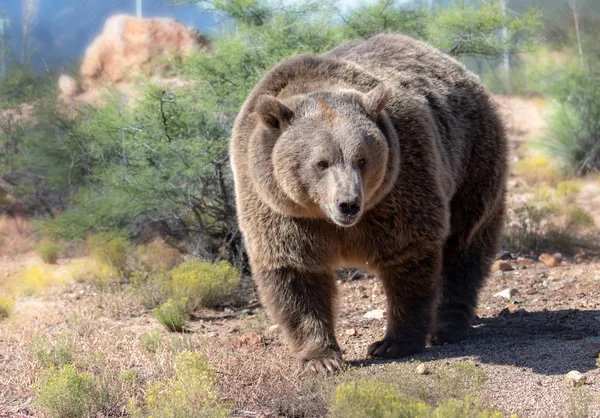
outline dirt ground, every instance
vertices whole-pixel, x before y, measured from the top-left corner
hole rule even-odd
[[[547,267],[533,255],[502,254],[512,270],[493,272],[482,291],[476,320],[469,338],[462,343],[428,348],[425,353],[403,360],[386,362],[365,360],[367,345],[383,336],[386,319],[364,319],[365,313],[378,309],[385,310],[385,297],[376,279],[368,277],[340,282],[340,307],[337,335],[351,370],[345,373],[360,376],[376,376],[402,369],[414,374],[417,381],[427,385],[436,375],[415,376],[414,361],[423,362],[434,371],[459,361],[472,363],[486,375],[485,383],[477,395],[482,402],[506,414],[516,414],[520,417],[600,417],[600,368],[596,364],[600,351],[600,255],[589,247],[585,256],[566,257],[558,267]],[[31,406],[31,390],[38,367],[28,348],[32,335],[39,331],[51,334],[64,330],[77,331],[77,352],[105,351],[107,368],[137,368],[147,381],[167,375],[170,369],[164,363],[166,357],[142,355],[136,342],[140,334],[159,329],[151,313],[143,309],[126,293],[108,296],[98,292],[87,283],[70,284],[51,294],[18,299],[13,317],[0,323],[0,417],[34,417]],[[235,416],[323,416],[326,410],[323,392],[329,378],[300,377],[283,341],[257,301],[251,301],[248,307],[201,312],[190,321],[189,332],[182,340],[192,348],[206,353],[217,370],[221,395],[236,402]],[[515,160],[521,157],[523,144],[540,133],[543,128],[540,112],[543,104],[535,99],[498,98],[509,127]],[[582,189],[577,201],[588,210],[600,226],[600,182],[589,180]],[[41,262],[31,252],[20,255],[4,255],[0,260],[0,281],[24,266]],[[583,387],[571,388],[565,382],[565,375],[574,369],[586,375],[587,382]],[[240,336],[249,331],[257,332],[261,339],[257,343],[241,344]],[[495,294],[505,289],[515,289],[509,300]],[[57,269],[63,268],[74,260],[61,260]],[[600,245],[600,235],[594,230],[597,241]]]

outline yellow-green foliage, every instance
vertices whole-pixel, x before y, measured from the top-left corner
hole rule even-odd
[[[574,181],[563,181],[558,184],[556,190],[556,194],[570,203],[574,202],[581,190],[581,189],[578,183]]]
[[[408,398],[399,391],[398,387],[378,381],[359,381],[342,384],[337,386],[331,412],[332,417],[376,418],[503,418],[502,413],[488,410],[481,410],[479,403],[468,396],[461,400],[457,399],[450,399],[443,401],[436,407],[432,407],[421,401]]]
[[[53,366],[60,366],[73,363],[74,357],[74,347],[72,335],[66,331],[58,334],[51,340],[48,336],[44,336],[37,334],[34,336],[29,346],[30,350],[42,367],[47,368]]]
[[[134,369],[127,369],[123,371],[122,371],[119,376],[119,380],[127,384],[131,385],[135,384],[140,381],[140,376],[138,372]]]
[[[132,286],[131,291],[138,299],[142,306],[147,309],[151,309],[155,308],[166,301],[172,295],[171,286],[171,275],[161,268],[156,270],[138,270],[132,273],[129,278]]]
[[[166,269],[168,270],[174,268],[181,260],[181,253],[176,249],[159,240],[155,240],[150,243],[145,245],[142,245],[136,248],[136,259],[143,264],[146,268],[151,270]]]
[[[131,243],[126,238],[119,234],[113,233],[99,233],[88,237],[86,243],[91,255],[98,263],[108,265],[121,272],[125,270],[128,252],[131,247]]]
[[[44,262],[51,264],[55,264],[58,259],[61,248],[57,243],[53,242],[46,241],[39,244],[36,248],[36,253],[41,257]]]
[[[56,278],[52,272],[41,267],[33,266],[24,270],[20,275],[20,289],[25,295],[30,296],[36,293],[42,292],[56,282]]]
[[[128,412],[135,418],[147,417],[158,418],[174,418],[205,417],[216,418],[229,416],[232,407],[219,401],[216,389],[216,376],[207,358],[199,352],[184,351],[177,355],[175,362],[175,375],[167,381],[151,384],[147,391],[142,406],[136,406],[132,400],[128,406]]]
[[[65,365],[58,368],[53,366],[42,371],[39,381],[35,384],[33,405],[37,411],[42,412],[53,418],[70,418],[93,417],[101,410],[103,402],[103,396],[98,384],[92,374],[79,373],[74,365]]]
[[[157,331],[144,333],[139,336],[139,341],[141,345],[144,349],[150,353],[156,353],[160,347],[162,338],[161,334],[158,330]]]
[[[0,320],[6,318],[7,318],[12,314],[14,307],[15,302],[14,299],[6,297],[0,297]]]
[[[118,284],[121,279],[121,271],[108,264],[96,264],[95,268],[89,271],[88,276],[90,283],[96,287],[101,290],[108,290],[114,285]]]
[[[182,332],[184,328],[185,323],[189,318],[186,309],[188,302],[187,298],[176,300],[171,298],[169,300],[153,310],[154,315],[157,320],[160,323],[171,332]]]
[[[562,181],[554,188],[547,186],[538,187],[534,192],[532,197],[511,212],[505,231],[505,245],[518,251],[530,251],[547,250],[568,251],[572,246],[576,236],[585,235],[586,229],[595,224],[592,216],[582,208],[576,204],[576,199],[580,189],[577,183],[572,181]]]
[[[222,302],[235,291],[239,283],[239,272],[232,266],[224,261],[216,263],[209,263],[198,259],[194,259],[183,263],[171,271],[173,296],[177,298],[189,297],[188,308],[190,312],[202,306],[214,306]]]
[[[547,157],[543,155],[535,155],[530,157],[522,159],[513,166],[515,174],[521,177],[531,186],[545,183],[554,186],[560,181],[563,175],[558,166]]]
[[[456,362],[444,368],[441,374],[441,393],[444,398],[463,398],[473,396],[481,390],[486,380],[486,376],[482,369],[478,368],[472,362]]]

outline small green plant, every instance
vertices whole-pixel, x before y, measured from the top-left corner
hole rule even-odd
[[[169,299],[169,300],[153,310],[154,315],[158,322],[171,332],[183,332],[185,323],[189,318],[186,308],[188,302],[187,297],[183,299]]]
[[[74,359],[74,345],[72,335],[67,332],[58,333],[53,340],[51,340],[37,333],[30,344],[30,350],[34,356],[43,368],[54,366],[58,367],[63,365],[72,364]]]
[[[44,262],[50,264],[54,264],[57,262],[61,249],[60,245],[54,242],[45,241],[39,244],[36,248],[37,254],[41,257]]]
[[[14,305],[15,303],[14,299],[6,297],[0,297],[0,320],[7,318],[11,315],[14,309]]]
[[[450,398],[461,399],[469,396],[473,396],[480,390],[487,379],[483,370],[477,367],[472,362],[458,362],[450,365],[444,369],[441,375],[441,393],[444,398]]]
[[[171,271],[173,295],[176,298],[189,297],[188,312],[191,312],[203,306],[212,307],[224,302],[227,297],[230,297],[239,285],[239,271],[225,261],[214,263],[209,263],[198,259],[194,259],[183,263]]]
[[[151,384],[147,391],[142,406],[137,406],[134,401],[130,401],[127,407],[128,412],[135,418],[149,417],[161,418],[207,417],[214,418],[227,417],[231,412],[231,407],[218,399],[216,388],[216,376],[207,358],[199,352],[184,351],[177,355],[175,362],[175,375],[167,381]]]
[[[107,265],[121,272],[125,272],[127,258],[127,254],[131,247],[131,243],[122,235],[118,233],[99,233],[90,236],[87,238],[86,243],[91,255],[98,263]]]
[[[123,371],[122,371],[119,376],[119,380],[129,385],[133,385],[140,381],[140,376],[138,372],[134,369],[127,369]]]
[[[34,390],[34,406],[37,411],[42,412],[53,418],[75,418],[96,416],[97,412],[101,411],[103,402],[103,393],[94,377],[90,374],[84,373],[79,373],[74,365],[64,365],[58,368],[53,365],[47,369],[43,370],[39,380],[36,384]]]
[[[171,286],[171,278],[168,272],[162,269],[158,269],[153,271],[143,270],[137,270],[130,275],[131,291],[137,298],[142,306],[147,309],[153,309],[168,300],[172,293]]]
[[[139,336],[139,341],[141,345],[147,352],[152,353],[156,353],[161,345],[162,336],[159,331],[150,332],[144,333]]]

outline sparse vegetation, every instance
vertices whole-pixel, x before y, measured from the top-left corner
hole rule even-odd
[[[30,350],[42,368],[49,368],[53,366],[57,367],[72,364],[74,360],[74,345],[72,335],[66,331],[58,334],[52,338],[38,333],[33,338],[30,344]]]
[[[184,297],[189,298],[187,307],[189,313],[201,307],[213,307],[224,302],[226,298],[231,297],[239,284],[239,271],[226,262],[222,261],[214,264],[205,262],[197,259],[193,259],[183,263],[171,271],[173,296],[180,299]]]
[[[150,385],[145,395],[143,405],[137,406],[133,400],[128,404],[128,412],[135,418],[149,417],[162,418],[173,418],[198,417],[215,418],[229,416],[232,407],[220,401],[216,389],[216,377],[208,360],[205,356],[197,352],[184,351],[177,355],[175,362],[175,375],[167,381],[155,383]]]
[[[154,332],[149,332],[139,335],[139,342],[143,349],[150,353],[155,354],[158,350],[161,344],[162,338],[162,334],[158,331],[152,331]]]
[[[93,417],[102,409],[103,397],[97,381],[91,374],[79,373],[73,365],[67,364],[60,367],[52,366],[43,370],[34,390],[34,405],[37,411],[45,413],[52,418],[70,418]]]
[[[156,270],[138,270],[132,273],[130,277],[131,286],[131,290],[142,306],[147,309],[153,309],[165,302],[172,296],[172,292],[171,275],[166,271],[161,268]]]
[[[51,270],[36,266],[32,266],[27,268],[19,274],[19,282],[18,282],[20,290],[24,295],[29,296],[33,295],[39,292],[42,292],[49,288],[52,284],[56,283],[56,279],[53,272]]]
[[[12,313],[14,309],[15,302],[14,299],[7,297],[0,297],[0,320],[8,318]]]
[[[131,247],[131,243],[121,234],[115,233],[100,233],[89,236],[86,242],[88,248],[93,258],[101,265],[107,265],[113,269],[114,271],[125,272],[126,268],[127,254]]]
[[[189,317],[187,310],[188,298],[178,299],[170,299],[153,310],[154,315],[158,322],[164,326],[168,330],[172,332],[181,332],[184,330],[184,326]]]
[[[43,261],[49,264],[54,264],[57,262],[61,249],[57,243],[53,242],[46,241],[39,244],[36,248],[37,254],[41,257]]]

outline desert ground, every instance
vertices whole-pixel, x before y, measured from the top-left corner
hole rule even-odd
[[[552,268],[539,260],[540,252],[518,253],[504,251],[497,256],[504,261],[502,269],[492,272],[481,294],[477,317],[469,339],[459,344],[430,347],[422,354],[396,361],[375,361],[364,358],[369,344],[383,335],[385,324],[385,298],[376,278],[355,274],[340,279],[339,317],[337,333],[348,367],[341,375],[329,377],[300,375],[298,365],[292,360],[276,326],[266,317],[250,282],[245,282],[246,303],[199,311],[191,318],[185,333],[169,333],[158,324],[150,311],[141,306],[123,282],[110,289],[101,289],[85,280],[64,280],[42,292],[17,298],[13,314],[0,322],[0,417],[40,417],[33,406],[33,392],[41,367],[35,347],[69,335],[78,367],[104,378],[112,387],[113,396],[107,400],[101,416],[122,416],[128,399],[142,396],[146,384],[172,375],[174,355],[183,348],[205,352],[217,373],[219,398],[233,403],[232,417],[325,416],[336,384],[347,381],[376,378],[401,384],[409,395],[433,401],[442,393],[456,391],[457,397],[473,394],[485,406],[520,417],[600,417],[600,368],[597,363],[600,352],[600,259],[596,244],[600,244],[597,226],[588,227],[585,239],[563,254],[563,261]],[[0,282],[10,280],[22,270],[37,265],[59,278],[77,266],[92,262],[86,255],[62,258],[54,265],[45,265],[27,243],[30,229],[24,219],[18,228],[13,219],[4,219],[5,245],[18,246],[18,250],[3,252],[0,259]],[[512,162],[520,161],[528,152],[526,145],[543,131],[541,98],[498,97],[510,133]],[[576,202],[600,225],[600,181],[593,178],[581,180]],[[509,179],[509,206],[516,209],[532,192],[527,180],[513,174]],[[449,382],[444,374],[456,364],[468,365],[466,372]],[[586,376],[582,385],[570,385],[565,376],[574,369]],[[149,349],[139,338],[152,332],[156,337],[156,347]],[[134,371],[137,378],[130,384],[116,378],[126,371]],[[496,294],[509,288],[508,299]]]

